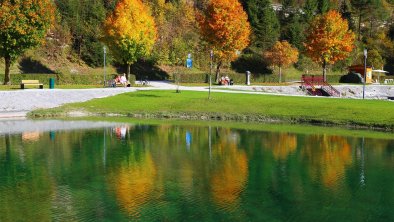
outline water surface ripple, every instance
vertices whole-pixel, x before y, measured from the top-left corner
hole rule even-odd
[[[214,221],[366,221],[394,221],[392,210],[394,206],[394,139],[375,139],[326,134],[317,132],[313,134],[245,130],[222,127],[164,125],[144,125],[140,124],[73,122],[68,125],[63,121],[43,121],[45,122],[1,123],[9,129],[1,129],[0,138],[0,221]],[[17,130],[10,125],[25,124],[27,131]]]

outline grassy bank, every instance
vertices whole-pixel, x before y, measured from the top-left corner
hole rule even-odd
[[[387,101],[306,97],[300,97],[220,93],[212,93],[212,100],[207,100],[207,92],[198,92],[182,91],[180,94],[173,91],[141,91],[133,93],[127,93],[107,98],[97,99],[82,103],[69,104],[58,108],[46,110],[40,110],[32,112],[31,115],[37,117],[62,116],[66,115],[72,111],[80,111],[103,115],[119,114],[134,117],[157,118],[209,119],[233,120],[259,122],[274,121],[302,123],[311,123],[355,126],[355,127],[378,128],[392,131],[394,128],[394,103]]]

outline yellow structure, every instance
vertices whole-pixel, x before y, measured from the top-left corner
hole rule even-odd
[[[364,65],[353,65],[348,67],[349,71],[350,72],[354,71],[353,72],[361,74],[361,75],[364,79]],[[371,66],[367,66],[366,69],[366,83],[372,83],[372,68]]]

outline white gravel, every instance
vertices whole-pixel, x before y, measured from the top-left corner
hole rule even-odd
[[[135,88],[103,88],[101,89],[30,89],[10,91],[0,91],[0,117],[21,117],[25,116],[27,112],[37,109],[44,108],[51,108],[60,106],[67,103],[81,102],[97,98],[107,97],[126,92],[135,91]]]
[[[44,108],[51,108],[60,106],[67,103],[81,102],[97,98],[107,97],[126,92],[132,92],[138,90],[167,89],[175,90],[178,86],[164,82],[151,82],[152,87],[130,88],[108,88],[86,89],[32,89],[5,91],[0,91],[0,118],[21,117],[26,116],[27,112],[37,109]],[[212,88],[212,92],[244,93],[263,94],[275,94],[301,96],[305,96],[307,94],[299,88],[299,84],[288,86],[243,86],[239,85],[229,86],[216,86]],[[366,85],[365,97],[368,99],[386,99],[394,96],[394,85]],[[340,86],[333,86],[341,92],[343,98],[362,98],[362,85],[338,85]],[[208,91],[208,87],[186,87],[182,86],[178,89],[183,90]]]

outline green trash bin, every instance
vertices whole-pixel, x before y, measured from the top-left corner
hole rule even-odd
[[[48,79],[50,80],[49,83],[49,87],[50,89],[54,89],[55,81],[55,79],[53,78]]]

